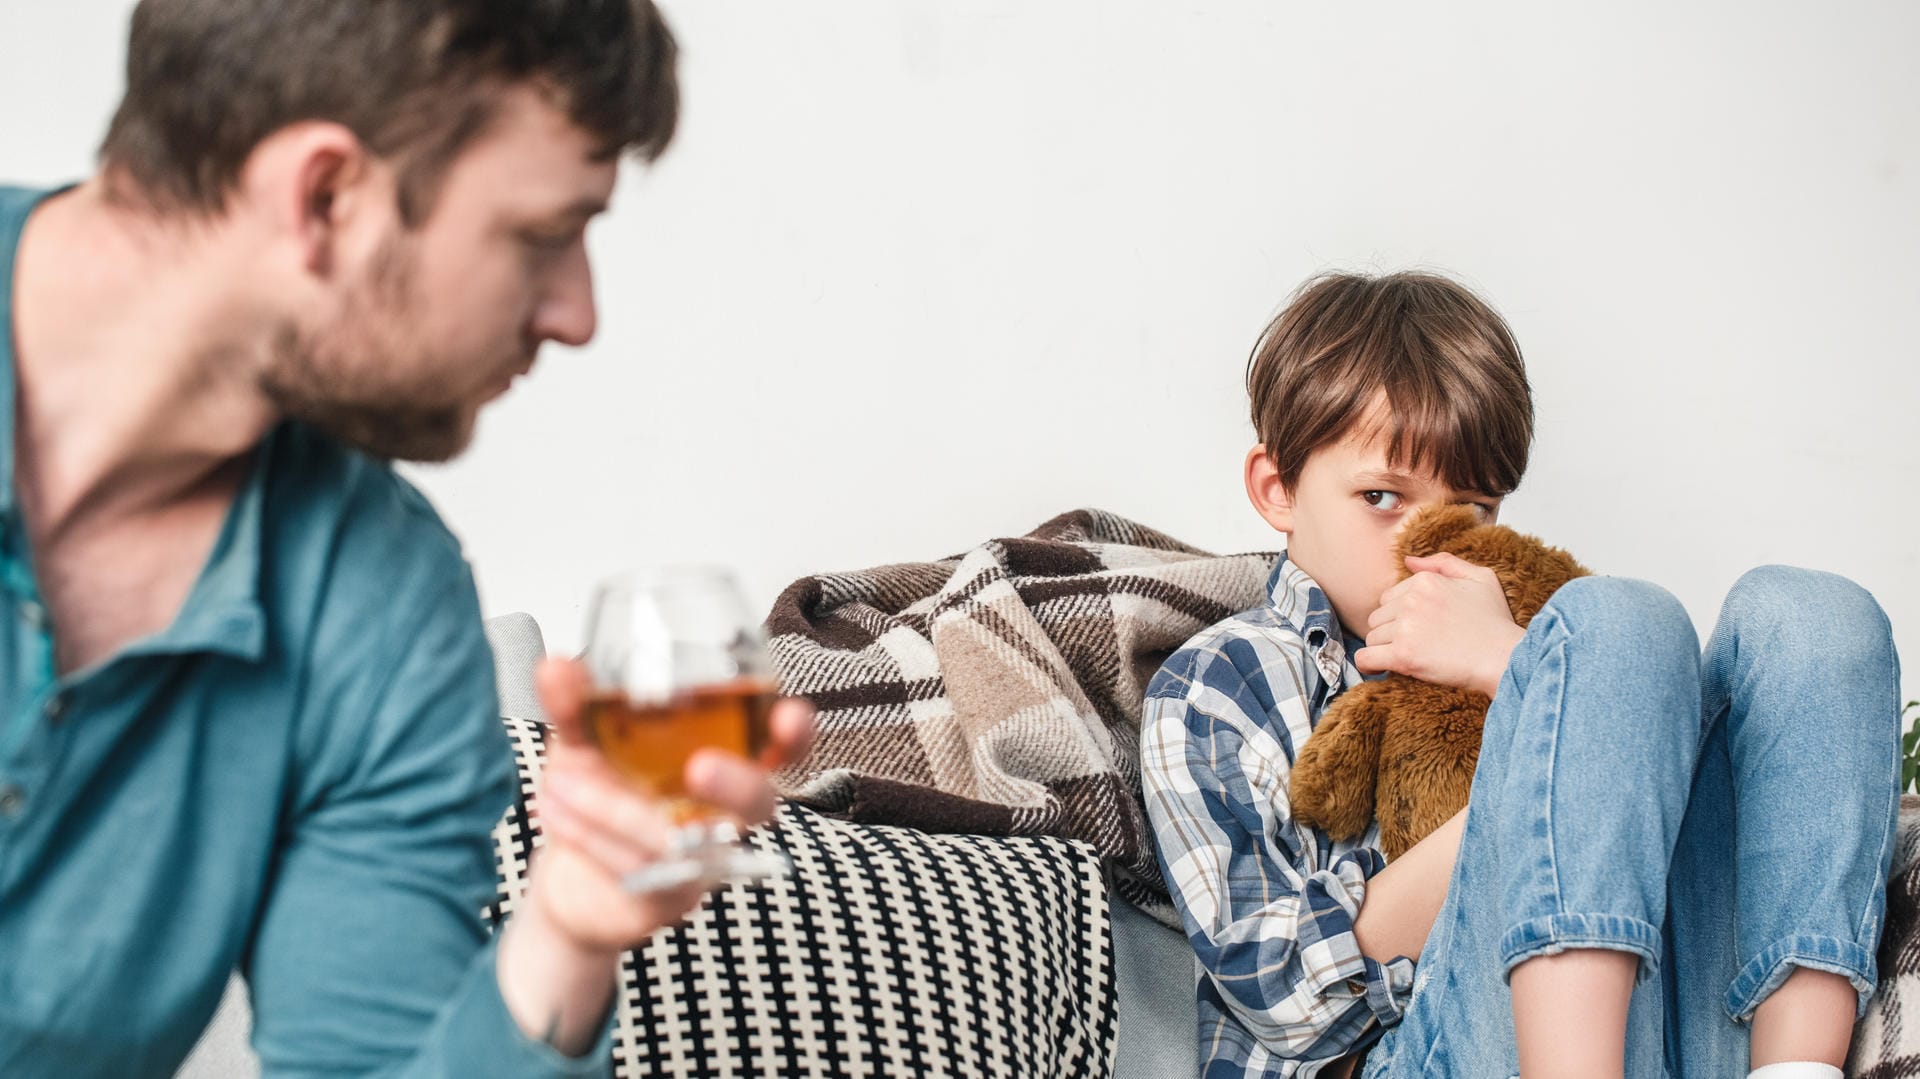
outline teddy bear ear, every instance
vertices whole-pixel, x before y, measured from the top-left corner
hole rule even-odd
[[[1402,557],[1427,556],[1446,550],[1461,535],[1484,523],[1473,507],[1455,504],[1429,507],[1420,511],[1409,521],[1401,535],[1398,546]]]

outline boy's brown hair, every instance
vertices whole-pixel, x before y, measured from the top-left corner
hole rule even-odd
[[[1503,318],[1465,286],[1435,273],[1404,272],[1382,276],[1330,273],[1308,280],[1260,335],[1249,362],[1247,378],[1253,424],[1288,491],[1294,490],[1310,454],[1342,438],[1360,424],[1378,419],[1390,465],[1431,472],[1454,489],[1502,497],[1518,486],[1527,464],[1533,429],[1532,400],[1520,350]],[[1388,403],[1385,417],[1369,416],[1382,393]]]

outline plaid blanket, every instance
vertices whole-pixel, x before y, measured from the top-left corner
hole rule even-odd
[[[1845,1074],[1856,1079],[1912,1079],[1920,1076],[1920,795],[1902,795],[1897,839],[1890,869],[1884,930],[1877,955],[1878,983],[1866,1015],[1857,1023]]]
[[[819,735],[811,757],[777,777],[784,796],[854,821],[903,825],[931,832],[1059,836],[1091,843],[1107,862],[1117,893],[1165,919],[1172,918],[1140,798],[1138,724],[1144,688],[1164,659],[1197,631],[1261,602],[1274,554],[1211,555],[1102,510],[1082,510],[1057,516],[1022,538],[992,540],[948,559],[803,578],[784,590],[768,619],[770,651],[786,692],[811,698],[819,710]]]

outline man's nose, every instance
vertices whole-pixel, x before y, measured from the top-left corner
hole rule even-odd
[[[564,264],[558,268],[549,288],[536,309],[533,330],[538,340],[553,340],[569,346],[580,347],[591,341],[597,329],[597,312],[591,266],[583,243],[577,245]]]

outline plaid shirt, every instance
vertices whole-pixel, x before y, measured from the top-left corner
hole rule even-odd
[[[1287,789],[1294,755],[1336,693],[1362,680],[1347,655],[1349,645],[1321,589],[1282,553],[1269,580],[1269,604],[1220,622],[1194,637],[1165,663],[1149,685],[1143,710],[1141,779],[1163,871],[1198,959],[1199,1050],[1204,1076],[1314,1076],[1400,1020],[1412,991],[1415,964],[1403,956],[1382,965],[1362,954],[1352,930],[1369,878],[1384,866],[1376,823],[1360,836],[1342,843],[1292,820]]]

